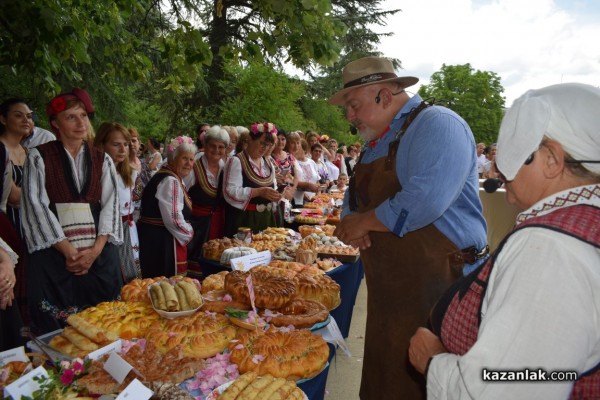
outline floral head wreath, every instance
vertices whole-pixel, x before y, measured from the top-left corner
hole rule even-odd
[[[50,119],[66,109],[67,101],[73,100],[77,100],[81,102],[84,106],[87,113],[91,116],[95,110],[93,104],[89,95],[85,90],[79,88],[75,88],[69,93],[63,93],[56,96],[48,103],[46,109],[46,113]]]
[[[260,137],[263,133],[267,133],[271,134],[275,139],[278,132],[276,126],[272,123],[266,122],[264,123],[255,123],[251,125],[250,131],[250,135],[254,138]]]
[[[169,153],[173,153],[180,145],[185,144],[191,145],[195,144],[191,137],[187,136],[178,136],[178,137],[171,139],[170,143],[166,146],[167,150]]]

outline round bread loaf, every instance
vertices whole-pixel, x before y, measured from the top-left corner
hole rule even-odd
[[[255,302],[256,307],[274,309],[279,308],[296,296],[296,288],[292,279],[283,277],[275,276],[265,271],[250,272],[238,271],[231,271],[225,278],[225,290],[230,293],[234,300],[247,304],[251,304],[246,280],[249,274],[252,276],[252,282],[254,290]]]
[[[225,277],[228,273],[228,271],[221,271],[217,273],[209,275],[202,281],[201,288],[201,293],[204,294],[210,291],[219,290],[224,290],[224,281]]]

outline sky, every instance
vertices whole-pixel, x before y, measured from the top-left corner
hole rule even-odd
[[[382,39],[379,49],[384,56],[400,59],[403,69],[396,72],[400,75],[410,75],[418,77],[420,81],[411,91],[416,92],[421,84],[427,84],[432,74],[440,70],[443,65],[461,65],[469,63],[474,70],[493,72],[500,77],[508,108],[517,97],[529,90],[559,83],[580,82],[600,87],[600,0],[385,0],[382,8],[403,10],[388,19],[388,26],[374,28],[376,32],[393,32],[394,36]]]

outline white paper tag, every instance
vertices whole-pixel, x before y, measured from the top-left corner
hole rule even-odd
[[[5,387],[4,392],[4,397],[11,397],[14,399],[20,399],[25,396],[29,397],[33,397],[33,393],[40,388],[40,383],[32,379],[35,377],[49,377],[47,372],[41,365],[15,381],[9,385]]]
[[[30,361],[25,352],[24,346],[20,346],[9,350],[4,351],[0,353],[0,367],[10,362],[16,361],[25,362],[30,362]]]
[[[133,368],[131,365],[116,353],[112,352],[104,365],[104,369],[120,384],[122,383],[128,374]]]
[[[333,344],[342,349],[347,356],[351,357],[352,355],[348,346],[343,337],[335,320],[332,316],[330,323],[326,326],[313,332],[315,334],[320,334],[326,342]]]
[[[134,379],[118,396],[115,400],[147,400],[151,398],[154,392],[148,388],[141,383],[138,379]]]
[[[120,353],[122,347],[122,343],[121,339],[118,339],[118,340],[112,343],[92,352],[87,355],[87,357],[91,360],[96,360],[103,356],[103,355],[107,354],[111,352]]]
[[[236,270],[247,271],[256,266],[263,265],[268,265],[271,261],[272,256],[270,250],[264,251],[248,255],[231,259],[230,262],[232,270]]]

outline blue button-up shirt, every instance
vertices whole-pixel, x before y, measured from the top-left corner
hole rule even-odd
[[[460,249],[474,246],[478,249],[483,248],[487,241],[487,227],[482,212],[482,207],[479,194],[476,148],[471,130],[465,121],[453,111],[444,107],[432,106],[423,110],[409,127],[400,142],[396,157],[396,174],[403,189],[380,204],[375,210],[376,217],[392,232],[401,237],[407,233],[424,227],[432,223],[452,242]],[[364,146],[361,164],[368,164],[380,158],[387,156],[389,143],[395,139],[395,135],[413,108],[417,107],[423,99],[416,95],[409,100],[395,117],[388,132],[382,137],[374,147]],[[344,199],[342,217],[350,212],[348,204],[348,190]],[[471,265],[465,264],[464,274],[476,268],[481,262]]]

